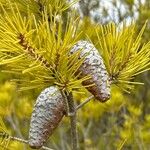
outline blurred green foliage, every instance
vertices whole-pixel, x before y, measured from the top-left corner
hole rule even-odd
[[[112,86],[112,96],[109,102],[103,104],[96,101],[92,101],[89,103],[78,112],[78,125],[80,149],[83,150],[149,150],[150,148],[150,89],[149,91],[150,83],[150,76],[149,72],[146,72],[134,79],[144,83],[144,85],[136,85],[134,91],[129,95],[121,90],[115,85]],[[148,19],[150,18],[150,2],[148,1],[143,2],[140,0],[116,0],[110,1],[111,7],[108,8],[101,4],[106,2],[102,1],[94,0],[95,2],[93,5],[93,0],[82,0],[79,4],[80,13],[82,13],[83,19],[81,24],[79,24],[79,30],[83,30],[84,34],[80,34],[81,38],[90,39],[100,50],[94,28],[96,22],[104,24],[111,21],[118,23],[122,23],[123,19],[134,18],[136,12],[136,17],[135,22],[137,31],[140,31],[146,20],[148,20],[146,28],[141,39],[143,44],[149,41],[150,23]],[[35,89],[31,91],[27,91],[19,92],[18,84],[10,82],[15,75],[11,75],[3,72],[5,66],[1,67],[0,78],[0,132],[2,131],[14,136],[25,139],[28,139],[28,134],[30,118],[35,100],[39,93],[39,89]],[[53,1],[44,0],[34,1],[20,0],[14,0],[19,4],[19,8],[25,15],[28,9],[32,13],[36,14],[36,19],[40,20],[42,15],[40,9],[44,9],[43,5],[51,5],[53,11],[58,10],[57,14],[61,12],[64,19],[66,18],[66,14],[62,11],[72,12],[72,8],[67,8],[75,2],[68,4],[64,1],[61,2],[57,0],[55,6],[49,4]],[[60,150],[70,150],[70,130],[68,120],[66,117],[59,127],[51,137],[47,143],[48,147]],[[9,141],[6,137],[1,137],[0,142],[0,149],[4,149],[4,145],[11,150],[25,150],[30,149],[27,145],[16,142]],[[76,102],[79,103],[85,99],[90,94],[84,89],[78,93],[76,91],[74,94]],[[14,1],[1,0],[2,6],[9,10],[7,3]],[[116,11],[116,16],[110,18],[109,8]],[[97,13],[94,17],[91,13],[100,9],[101,15]],[[122,13],[121,7],[127,8]]]

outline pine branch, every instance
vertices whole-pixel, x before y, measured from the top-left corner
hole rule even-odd
[[[123,27],[119,27],[114,24],[115,23],[110,23],[106,25],[101,25],[96,28],[97,40],[98,38],[99,45],[99,49],[100,49],[104,59],[107,70],[111,79],[113,83],[120,87],[123,91],[130,93],[131,89],[132,91],[134,87],[134,85],[141,84],[138,82],[134,82],[134,80],[133,80],[137,75],[142,73],[148,70],[150,70],[150,42],[146,43],[143,46],[142,41],[142,36],[146,27],[147,22],[146,21],[140,32],[138,33],[137,34],[136,28],[136,24],[132,22],[129,26],[125,23],[124,22]]]
[[[6,133],[2,132],[0,132],[0,137],[4,137],[4,139],[7,135],[7,139],[14,141],[20,142],[21,143],[28,144],[28,140],[22,139],[17,137],[11,136]],[[43,146],[42,149],[45,150],[53,150],[53,149]]]
[[[70,116],[71,132],[72,138],[72,148],[73,150],[77,150],[77,134],[76,119],[76,113],[74,101],[73,102],[73,97],[72,93],[68,93],[70,94],[66,97],[68,98],[69,112],[72,113],[72,116]]]
[[[39,54],[36,53],[35,48],[33,48],[33,47],[29,45],[28,41],[26,41],[25,36],[22,34],[20,34],[18,38],[19,38],[20,42],[19,41],[20,44],[28,54],[36,60],[39,60],[45,67],[50,68],[51,68],[51,66],[48,62],[44,57],[39,55]]]
[[[76,150],[78,149],[78,145],[77,142],[78,144],[77,140],[78,142],[77,127],[77,123],[76,118],[77,120],[76,114],[76,110],[73,98],[72,92],[64,91],[66,92],[62,91],[64,99],[66,99],[65,102],[67,102],[67,108],[68,106],[67,110],[69,111],[67,115],[70,117],[71,133],[72,146],[72,150]]]
[[[84,105],[91,101],[94,97],[93,95],[89,97],[87,99],[81,103],[76,107],[76,111],[83,107]]]

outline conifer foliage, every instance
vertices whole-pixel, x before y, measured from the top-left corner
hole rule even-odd
[[[133,85],[142,84],[134,81],[135,76],[150,69],[150,42],[142,45],[142,35],[146,26],[146,23],[138,34],[134,22],[127,26],[124,22],[123,27],[119,27],[113,23],[110,23],[106,25],[94,24],[90,24],[87,31],[83,26],[84,22],[75,11],[68,10],[74,8],[70,7],[77,1],[70,2],[58,0],[16,0],[14,4],[12,0],[1,0],[0,5],[0,65],[3,66],[3,72],[12,73],[14,77],[12,81],[17,83],[20,90],[39,89],[42,91],[39,95],[35,103],[30,122],[29,141],[23,143],[28,143],[30,147],[38,149],[42,147],[54,130],[60,123],[64,115],[70,117],[72,138],[72,149],[77,150],[76,117],[77,109],[73,93],[77,94],[86,89],[94,96],[92,97],[102,102],[106,102],[112,94],[109,87],[114,84],[120,87],[125,91],[129,92],[133,89]],[[9,134],[8,139],[13,139]],[[83,37],[87,37],[85,39],[83,42]]]

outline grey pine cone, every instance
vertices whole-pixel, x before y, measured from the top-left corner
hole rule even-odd
[[[71,50],[70,52],[71,54],[77,52],[75,51],[81,50],[80,58],[83,58],[81,57],[85,56],[85,59],[83,63],[78,70],[81,74],[79,78],[81,78],[87,75],[91,75],[91,79],[88,80],[83,82],[83,85],[95,84],[94,86],[90,87],[87,88],[89,92],[90,92],[94,95],[96,99],[102,102],[104,102],[110,98],[110,85],[108,73],[107,74],[106,68],[103,62],[103,60],[98,51],[94,46],[94,45],[90,43],[87,41],[79,41]]]
[[[29,144],[31,148],[35,148],[36,149],[41,148],[48,138],[53,132],[56,127],[57,127],[59,123],[62,119],[65,113],[65,107],[62,95],[61,94],[57,87],[53,86],[52,86],[48,88],[47,88],[41,92],[41,93],[38,97],[33,111],[30,124],[29,139]]]

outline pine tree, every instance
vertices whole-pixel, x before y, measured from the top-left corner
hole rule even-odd
[[[135,87],[133,86],[141,83],[134,81],[135,76],[150,69],[150,41],[143,45],[142,36],[146,26],[146,22],[138,34],[135,22],[128,25],[124,22],[122,27],[114,24],[116,23],[110,23],[106,25],[102,25],[89,22],[88,27],[84,26],[87,20],[81,19],[75,10],[71,7],[76,1],[70,2],[58,0],[53,1],[39,0],[16,0],[14,4],[12,0],[2,0],[0,10],[0,64],[5,72],[13,74],[13,82],[16,82],[21,91],[26,90],[37,89],[45,92],[44,95],[40,94],[35,105],[31,120],[30,136],[29,141],[21,141],[35,148],[41,148],[48,137],[48,134],[52,133],[53,129],[57,127],[64,114],[65,115],[70,118],[72,141],[72,149],[74,150],[78,149],[78,144],[76,124],[77,118],[76,114],[78,109],[83,107],[89,101],[89,97],[77,107],[74,95],[78,95],[83,91],[89,90],[91,93],[90,99],[97,99],[100,101],[104,101],[109,98],[110,84],[118,85],[124,92],[130,92]],[[2,131],[3,146],[9,148],[9,141],[18,140],[6,131]],[[52,91],[46,92],[46,88],[53,89],[57,89],[56,96]],[[40,123],[45,124],[40,127],[36,120],[42,119]],[[41,118],[40,115],[50,115],[50,117]],[[3,121],[1,121],[2,130],[4,128]],[[34,135],[34,138],[32,133],[40,133]],[[46,95],[46,99],[42,98]],[[49,121],[53,119],[53,123]],[[62,103],[61,107],[58,106]]]

